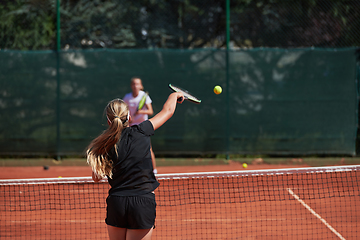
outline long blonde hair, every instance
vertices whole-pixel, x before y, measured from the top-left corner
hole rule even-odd
[[[127,104],[123,100],[119,99],[114,99],[108,103],[105,109],[105,114],[106,114],[109,125],[107,129],[90,143],[86,151],[87,158],[87,162],[91,167],[94,173],[99,176],[102,177],[108,176],[112,179],[112,173],[113,163],[109,156],[109,152],[114,146],[116,155],[118,154],[116,145],[120,139],[121,135],[123,129],[129,125],[129,109]]]

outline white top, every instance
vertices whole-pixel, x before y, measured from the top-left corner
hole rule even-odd
[[[139,103],[144,95],[145,95],[145,92],[144,91],[140,91],[137,97],[133,97],[133,96],[132,92],[125,95],[123,99],[128,105],[129,106],[130,114],[132,118],[132,123],[131,121],[130,126],[135,125],[137,125],[146,120],[148,120],[148,115],[146,114],[135,114],[137,111]],[[152,103],[152,101],[148,94],[143,109],[146,109],[146,104]]]

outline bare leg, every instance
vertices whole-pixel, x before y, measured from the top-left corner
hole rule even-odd
[[[149,229],[127,229],[126,238],[126,240],[151,240],[153,229],[153,228]]]
[[[108,233],[109,237],[110,240],[126,240],[127,230],[126,228],[120,228],[108,225],[107,224],[108,229]]]

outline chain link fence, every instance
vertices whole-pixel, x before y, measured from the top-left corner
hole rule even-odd
[[[103,108],[109,99],[122,96],[129,91],[129,79],[134,75],[142,77],[151,95],[155,112],[159,111],[169,91],[166,86],[169,82],[183,86],[191,86],[189,90],[200,95],[203,101],[201,106],[188,106],[178,111],[182,118],[174,119],[161,129],[154,138],[152,144],[158,153],[199,153],[284,154],[345,154],[354,155],[360,151],[360,138],[358,132],[358,112],[360,61],[355,55],[356,48],[360,46],[360,1],[340,0],[301,0],[297,1],[279,0],[162,0],[0,0],[0,123],[6,127],[0,133],[0,155],[65,155],[80,154],[91,139],[99,133]],[[224,87],[224,93],[215,98],[212,89],[218,84]]]
[[[60,0],[60,19],[57,23],[57,0],[16,0],[12,1],[0,0],[0,49],[23,50],[54,50],[56,46],[56,32],[59,27],[60,33],[61,49],[93,49],[100,48],[123,49],[145,49],[164,48],[168,49],[225,48],[227,41],[226,37],[229,33],[229,44],[232,49],[241,48],[271,47],[288,48],[309,47],[336,48],[360,46],[360,1],[346,0],[303,0],[299,1],[277,0],[229,0],[230,7],[228,12],[226,6],[226,0],[221,1],[213,0],[153,0],[149,1],[113,0]],[[229,17],[229,28],[227,28],[227,17]]]

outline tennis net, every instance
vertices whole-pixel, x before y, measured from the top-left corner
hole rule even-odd
[[[152,239],[291,239],[358,239],[360,227],[360,166],[350,166],[244,171],[177,174],[158,174],[157,177],[161,185],[156,191],[157,205],[156,227]],[[106,198],[109,187],[107,182],[94,183],[91,178],[72,178],[5,180],[0,180],[0,239],[107,239],[107,229],[104,222],[106,211]]]

